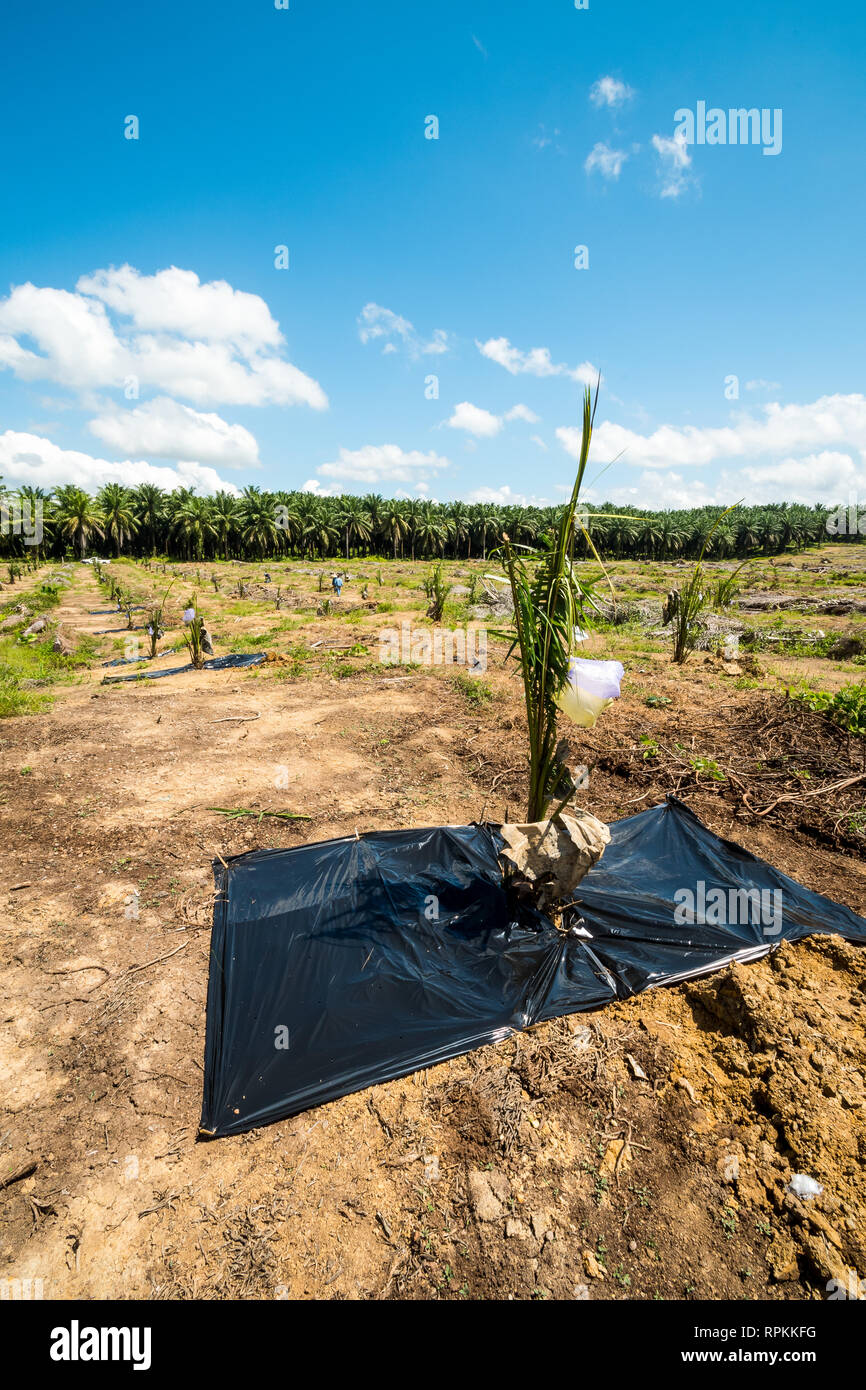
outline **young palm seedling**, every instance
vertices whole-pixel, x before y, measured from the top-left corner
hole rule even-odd
[[[147,612],[145,629],[149,639],[150,645],[149,655],[152,660],[157,654],[157,645],[159,638],[164,636],[163,617],[166,601],[172,586],[171,583],[159,602],[153,604]]]
[[[732,604],[737,593],[748,578],[746,575],[742,581],[738,578],[743,570],[750,562],[747,558],[733,572],[717,579],[713,592],[714,606],[720,609],[729,608]]]
[[[196,670],[204,669],[206,655],[213,655],[212,644],[203,618],[198,611],[197,604],[197,595],[193,595],[183,615],[183,619],[186,629],[184,637],[184,641],[190,656],[191,663]]]
[[[443,574],[443,568],[440,561],[433,569],[425,586],[425,594],[431,601],[426,614],[435,622],[440,622],[443,616],[445,603],[452,586],[445,581]]]
[[[579,579],[574,558],[576,535],[581,532],[598,560],[597,552],[577,507],[588,459],[596,402],[587,388],[584,398],[582,438],[576,478],[570,499],[561,514],[555,531],[542,538],[541,548],[517,546],[504,534],[500,554],[511,587],[515,631],[509,635],[522,677],[529,734],[529,769],[528,822],[552,821],[570,800],[578,786],[564,761],[569,751],[566,743],[557,743],[557,717],[560,709],[582,727],[592,727],[602,709],[618,696],[623,669],[619,662],[591,661],[573,656],[574,647],[584,639],[588,611],[596,606],[591,583]]]
[[[722,512],[705,538],[692,574],[680,590],[669,595],[666,610],[672,619],[673,645],[673,663],[683,664],[696,645],[701,629],[701,613],[707,602],[706,584],[703,560],[709,541],[723,519],[739,504],[737,503]]]
[[[132,630],[134,626],[133,609],[134,609],[133,596],[129,591],[120,593],[118,602],[120,610],[125,614],[127,621],[127,630]]]

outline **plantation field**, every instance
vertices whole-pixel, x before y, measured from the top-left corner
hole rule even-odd
[[[832,937],[780,948],[770,959],[563,1021],[241,1137],[197,1144],[214,858],[384,828],[524,817],[526,731],[519,682],[507,659],[509,612],[491,560],[446,561],[442,623],[428,618],[430,562],[365,560],[177,563],[111,560],[103,570],[133,597],[129,615],[118,610],[90,565],[49,563],[0,589],[0,879],[3,985],[0,1182],[33,1163],[33,1172],[0,1189],[0,1278],[43,1278],[46,1297],[772,1299],[826,1298],[827,1281],[866,1273],[864,954]],[[562,728],[587,776],[577,802],[609,822],[678,794],[710,826],[808,885],[866,915],[866,546],[844,543],[753,561],[728,604],[710,599],[698,648],[678,667],[661,605],[691,572],[684,564],[614,560],[597,588],[600,612],[581,653],[623,661],[622,697],[592,731]],[[187,670],[182,613],[194,595],[218,656],[268,653],[251,668]],[[470,659],[429,661],[435,630],[462,631]],[[145,611],[168,590],[159,656],[148,662]],[[825,1193],[807,1207],[784,1190],[792,1171],[815,1176]],[[710,589],[736,569],[734,560],[706,565]],[[40,612],[48,625],[29,642],[20,635]],[[349,575],[338,599],[329,585],[335,567]]]

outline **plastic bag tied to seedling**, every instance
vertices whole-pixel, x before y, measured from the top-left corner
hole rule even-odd
[[[592,728],[603,710],[621,695],[620,686],[625,672],[621,662],[608,660],[595,660],[571,657],[567,680],[557,699],[557,704],[564,714],[581,727]]]

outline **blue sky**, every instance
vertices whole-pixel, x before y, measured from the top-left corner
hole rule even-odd
[[[0,291],[0,472],[6,482],[182,481],[204,491],[245,485],[489,500],[558,499],[570,485],[583,379],[603,375],[594,454],[595,496],[649,507],[747,499],[837,501],[866,494],[863,267],[866,21],[855,3],[656,5],[629,0],[546,0],[536,6],[453,0],[434,6],[370,3],[153,3],[146,6],[45,4],[4,17],[7,74],[0,95],[5,133]],[[781,151],[766,155],[761,144],[689,144],[675,129],[697,107],[781,112]],[[138,140],[124,138],[127,116],[139,118]],[[575,269],[575,246],[588,248],[588,269]],[[289,269],[274,266],[277,246],[288,246]],[[438,139],[425,139],[427,117],[438,118]]]

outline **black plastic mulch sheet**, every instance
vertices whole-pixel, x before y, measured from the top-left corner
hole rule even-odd
[[[499,1040],[538,1021],[602,1006],[611,1001],[718,969],[731,961],[756,959],[782,941],[826,931],[866,944],[866,919],[795,882],[733,843],[714,836],[682,802],[671,800],[614,824],[604,857],[579,886],[575,928],[562,933],[547,918],[509,903],[496,855],[502,843],[495,826],[480,825],[380,832],[284,850],[257,851],[214,866],[217,887],[208,993],[204,1093],[200,1133],[212,1137],[242,1132]]]
[[[208,660],[203,664],[202,671],[243,668],[261,664],[266,660],[265,652],[232,654]],[[197,669],[189,663],[180,667],[154,671],[143,670],[129,675],[103,677],[102,683],[130,682],[140,680],[155,680],[175,674],[185,673]],[[128,664],[124,661],[110,664]],[[148,660],[151,658],[139,658],[136,660]],[[160,656],[167,653],[159,653]]]

